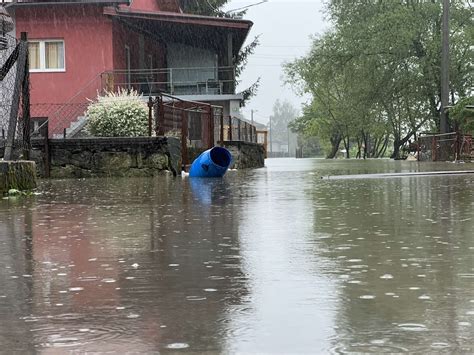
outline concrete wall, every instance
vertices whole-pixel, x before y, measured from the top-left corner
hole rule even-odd
[[[50,164],[50,178],[59,178],[107,177],[116,176],[125,177],[136,176],[154,176],[167,171],[177,175],[181,170],[181,160],[180,141],[174,138],[152,137],[141,137],[139,138],[94,138],[50,140],[49,146]],[[42,177],[47,176],[45,162],[45,149],[44,142],[37,140],[33,145],[32,159],[37,162],[38,175]]]
[[[36,182],[35,163],[30,161],[0,161],[0,196],[7,192],[11,189],[22,190],[31,190],[36,188]]]
[[[258,144],[254,143],[250,143],[237,141],[229,141],[224,143],[224,147],[228,149],[231,153],[233,157],[233,163],[231,167],[233,169],[241,169],[260,168],[264,167],[264,158],[265,154],[263,145]]]
[[[153,176],[166,172],[170,172],[176,175],[181,173],[181,144],[179,139],[163,137],[142,137],[138,138],[93,138],[71,139],[57,139],[49,141],[50,171],[50,178],[112,177]],[[233,157],[232,169],[248,169],[264,167],[264,150],[261,144],[231,141],[224,143],[224,147],[230,151]],[[43,140],[34,140],[33,145],[32,158],[36,163],[38,177],[47,177],[46,169],[45,148]],[[202,152],[197,150],[188,149],[190,163]]]

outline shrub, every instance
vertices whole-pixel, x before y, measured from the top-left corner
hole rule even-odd
[[[147,106],[137,91],[131,90],[119,89],[118,93],[108,92],[103,96],[98,95],[97,102],[93,102],[88,106],[87,113],[88,118],[87,129],[92,135],[100,137],[129,137],[146,136],[148,133],[148,113]]]
[[[474,133],[474,108],[473,110],[474,102],[474,96],[469,96],[471,97],[466,97],[458,101],[458,103],[452,108],[451,108],[449,113],[451,118],[457,123],[462,133]]]

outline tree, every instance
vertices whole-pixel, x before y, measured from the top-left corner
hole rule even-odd
[[[470,96],[463,99],[459,101],[454,107],[449,110],[449,115],[453,120],[461,133],[474,133],[474,96]]]
[[[289,144],[289,130],[290,132],[289,124],[297,118],[298,111],[289,101],[285,100],[284,101],[276,100],[273,107],[273,113],[270,118],[271,122],[271,136],[272,142],[278,142],[282,144]]]
[[[342,141],[348,153],[350,145],[356,141],[360,157],[364,148],[364,157],[375,157],[383,154],[389,141],[393,142],[393,158],[399,157],[401,147],[411,139],[415,139],[421,130],[439,128],[440,106],[441,11],[441,3],[437,1],[420,2],[410,1],[344,2],[333,0],[327,2],[327,14],[332,23],[332,29],[314,40],[312,48],[308,55],[286,65],[287,81],[296,85],[299,92],[309,93],[312,97],[311,112],[313,120],[317,120],[318,134],[327,134],[324,138],[332,143],[332,151]],[[473,32],[473,22],[472,9],[466,0],[453,0],[451,4],[451,78],[451,104],[468,94],[472,84],[473,48],[470,44]]]

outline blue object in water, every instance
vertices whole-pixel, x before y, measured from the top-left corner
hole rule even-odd
[[[226,149],[221,147],[214,147],[202,153],[199,157],[195,159],[190,168],[189,177],[223,177],[230,165],[232,160],[232,156],[230,152]]]

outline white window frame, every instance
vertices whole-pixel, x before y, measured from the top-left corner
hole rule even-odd
[[[36,69],[30,69],[30,72],[34,73],[39,72],[66,72],[66,61],[65,54],[66,50],[64,40],[52,39],[43,39],[39,40],[28,40],[29,43],[39,43],[40,61],[40,68]],[[62,43],[63,47],[63,58],[64,68],[58,68],[54,69],[46,68],[46,60],[45,43]]]

